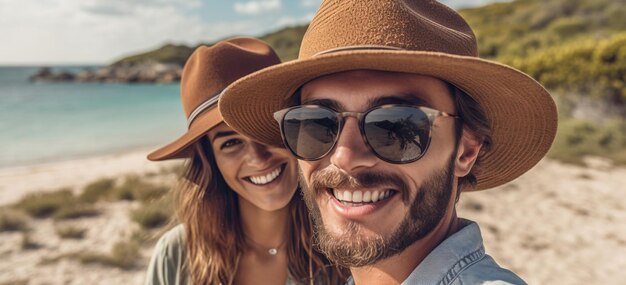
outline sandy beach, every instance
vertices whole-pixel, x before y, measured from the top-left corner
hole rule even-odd
[[[68,187],[74,189],[80,189],[89,183],[102,178],[117,178],[129,175],[141,175],[153,172],[158,172],[181,162],[169,161],[155,163],[147,160],[146,155],[155,148],[148,148],[125,152],[81,159],[10,168],[0,168],[0,206],[13,203],[25,194],[34,191],[51,191]]]
[[[626,194],[626,168],[613,166],[603,159],[589,159],[586,166],[575,166],[544,159],[533,169],[515,181],[492,190],[463,194],[457,208],[460,216],[476,221],[480,224],[488,253],[500,264],[516,272],[530,284],[615,284],[626,279],[626,234],[626,203],[623,198]],[[22,250],[23,236],[21,232],[0,232],[0,284],[143,284],[146,263],[151,253],[151,245],[141,247],[141,257],[132,269],[125,270],[98,264],[82,264],[72,259],[61,259],[55,262],[45,262],[66,253],[89,250],[107,252],[117,241],[129,238],[139,226],[129,218],[129,211],[137,207],[136,201],[122,201],[113,203],[99,204],[102,214],[98,216],[59,222],[51,219],[32,219],[30,236],[39,246]],[[130,174],[158,177],[163,168],[174,167],[176,163],[152,163],[145,159],[146,150],[127,153],[26,167],[0,169],[0,204],[5,206],[14,203],[26,194],[35,191],[50,191],[65,187],[78,191],[89,183],[102,178],[120,179]],[[60,224],[87,228],[84,239],[73,240],[60,239],[54,231]],[[172,186],[176,180],[170,176],[160,182]]]

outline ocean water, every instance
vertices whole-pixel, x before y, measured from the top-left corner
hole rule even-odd
[[[38,67],[0,67],[0,168],[28,165],[127,151],[134,149],[154,147],[167,143],[181,135],[186,129],[185,119],[180,101],[178,84],[112,84],[90,83],[30,83],[27,78],[37,71]],[[82,67],[53,67],[53,69],[77,70]]]

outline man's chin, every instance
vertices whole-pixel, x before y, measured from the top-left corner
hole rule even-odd
[[[381,235],[361,227],[358,223],[350,222],[332,229],[327,228],[329,227],[319,228],[316,236],[318,248],[331,260],[344,267],[360,267],[373,264],[382,259],[386,252],[390,252],[384,239]]]

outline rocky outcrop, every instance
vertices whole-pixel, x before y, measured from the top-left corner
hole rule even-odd
[[[31,76],[30,79],[32,81],[73,81],[75,78],[74,74],[70,73],[66,71],[62,71],[55,73],[48,67],[44,67],[40,69],[39,69],[37,73]]]
[[[172,83],[180,81],[182,70],[182,66],[176,64],[162,63],[154,61],[150,61],[140,63],[111,65],[97,69],[86,68],[75,74],[66,71],[54,72],[48,67],[43,67],[29,79],[34,82],[42,81],[53,82],[66,82],[70,81],[81,82],[125,83]]]

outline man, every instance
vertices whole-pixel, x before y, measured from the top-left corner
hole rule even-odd
[[[553,100],[541,85],[526,75],[512,68],[478,58],[475,36],[465,21],[454,11],[436,1],[380,0],[325,0],[312,21],[302,42],[299,59],[259,71],[231,85],[220,99],[220,109],[227,123],[240,132],[265,143],[279,145],[282,134],[284,145],[299,159],[304,196],[316,225],[319,247],[334,261],[351,269],[355,284],[525,284],[513,273],[500,267],[485,253],[478,224],[456,217],[455,206],[461,192],[491,188],[513,180],[534,166],[547,153],[556,132],[557,116]]]

